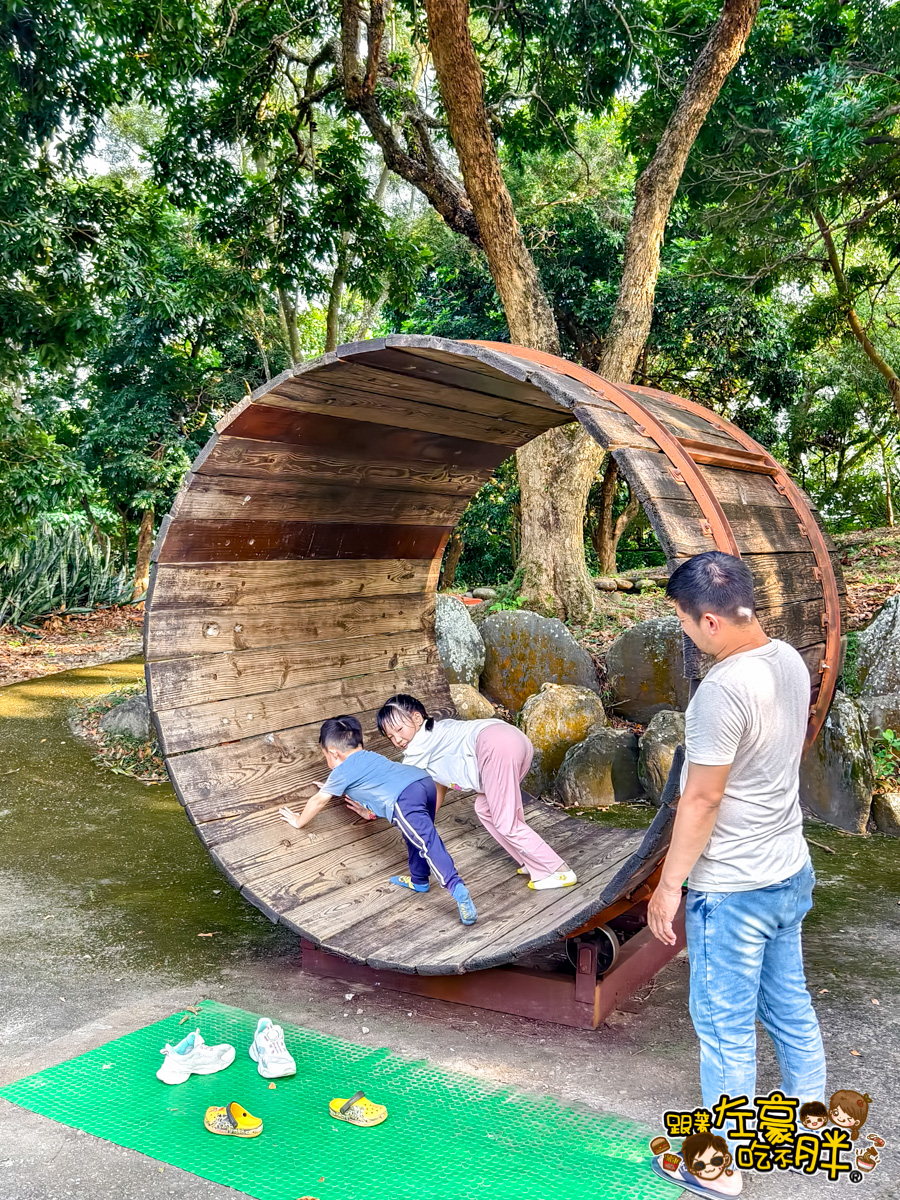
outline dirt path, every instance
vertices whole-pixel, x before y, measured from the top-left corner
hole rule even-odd
[[[90,614],[56,615],[39,624],[19,627],[5,626],[0,629],[0,686],[76,668],[102,664],[124,659],[142,651],[143,604],[109,609],[99,609]]]

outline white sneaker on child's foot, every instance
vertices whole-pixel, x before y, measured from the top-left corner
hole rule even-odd
[[[529,888],[535,890],[546,890],[564,888],[575,885],[577,881],[576,873],[569,868],[565,867],[559,871],[539,880],[531,879],[528,884]]]
[[[164,1062],[156,1074],[158,1079],[167,1084],[179,1084],[187,1081],[191,1074],[206,1075],[223,1070],[233,1062],[235,1057],[235,1048],[227,1044],[211,1046],[206,1045],[199,1030],[189,1034],[173,1048],[168,1042],[161,1052],[165,1057]]]
[[[531,875],[530,870],[524,866],[520,866],[517,870],[517,875]]]
[[[249,1048],[249,1057],[258,1064],[258,1072],[263,1078],[272,1079],[285,1077],[296,1074],[296,1064],[294,1059],[286,1049],[282,1027],[272,1023],[269,1018],[263,1017],[259,1019],[253,1041]]]

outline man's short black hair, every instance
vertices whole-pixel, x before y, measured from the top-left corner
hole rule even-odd
[[[756,610],[752,575],[746,564],[735,556],[716,550],[698,555],[681,564],[670,576],[666,589],[667,597],[676,602],[681,610],[697,621],[708,611],[735,623],[744,624],[752,620]]]
[[[361,724],[358,719],[352,716],[345,715],[326,720],[321,726],[319,738],[319,744],[327,750],[345,751],[353,750],[363,745],[363,736]]]

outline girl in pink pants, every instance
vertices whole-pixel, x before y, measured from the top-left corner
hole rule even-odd
[[[531,875],[529,887],[536,890],[566,887],[578,882],[575,874],[541,836],[525,821],[520,785],[531,765],[533,745],[520,730],[498,719],[463,721],[449,719],[434,721],[417,698],[401,693],[390,698],[377,714],[378,730],[403,752],[403,761],[427,771],[437,784],[439,807],[449,787],[476,791],[475,813],[492,837],[520,866],[519,873]]]

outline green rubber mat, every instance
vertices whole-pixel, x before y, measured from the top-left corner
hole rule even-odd
[[[284,1026],[286,1045],[297,1061],[297,1075],[270,1088],[246,1053],[256,1027],[257,1015],[213,1002],[204,1002],[199,1015],[179,1026],[180,1013],[1,1089],[0,1096],[22,1107],[263,1200],[619,1200],[673,1200],[681,1190],[654,1177],[649,1167],[648,1132],[623,1118],[569,1108],[556,1101],[513,1093],[472,1078],[292,1026]],[[220,1073],[169,1087],[156,1079],[161,1047],[199,1026],[207,1044],[228,1042],[238,1050],[234,1064]],[[205,1108],[236,1100],[264,1122],[263,1135],[251,1140],[212,1136],[202,1126]],[[360,1090],[389,1108],[388,1121],[374,1128],[358,1128],[329,1117],[328,1101]]]

